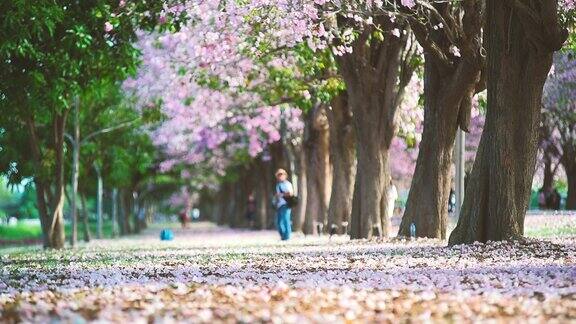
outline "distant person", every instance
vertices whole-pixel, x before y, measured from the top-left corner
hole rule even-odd
[[[187,213],[185,210],[179,214],[179,218],[182,228],[187,228],[189,218],[188,220],[188,217]]]
[[[555,187],[550,195],[551,196],[550,203],[550,207],[554,210],[560,210],[561,198],[559,191],[558,191]]]
[[[248,196],[246,214],[245,216],[249,223],[249,228],[254,228],[254,227],[256,212],[257,207],[256,206],[256,201],[254,196],[252,193]]]
[[[540,188],[540,189],[538,192],[538,205],[540,210],[544,210],[547,209],[547,201],[546,194],[544,190],[544,188]]]
[[[451,188],[450,191],[449,196],[448,209],[449,213],[454,213],[456,208],[456,197],[454,189]]]
[[[275,193],[275,205],[277,209],[276,217],[277,221],[277,228],[282,240],[289,240],[291,233],[291,208],[286,200],[293,196],[293,186],[287,179],[287,172],[283,169],[278,169],[275,174],[277,182]]]

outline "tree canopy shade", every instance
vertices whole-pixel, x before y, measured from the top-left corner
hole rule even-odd
[[[1,172],[7,174],[11,182],[16,182],[25,177],[34,178],[46,247],[61,248],[64,243],[64,229],[63,224],[65,139],[64,135],[70,107],[75,103],[82,104],[77,99],[82,91],[98,78],[121,79],[134,72],[138,59],[138,52],[131,44],[137,24],[151,22],[153,15],[137,14],[146,1],[89,1],[8,1],[0,4],[0,11],[4,13],[0,18],[0,39],[0,109],[11,112],[0,115],[0,126],[9,134],[1,140],[11,139],[11,147],[1,158]]]

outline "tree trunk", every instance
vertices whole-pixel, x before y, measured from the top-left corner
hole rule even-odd
[[[352,112],[348,103],[347,95],[344,91],[333,99],[331,108],[327,110],[327,114],[329,123],[330,139],[330,160],[333,166],[333,180],[328,211],[328,230],[330,234],[345,234],[347,231],[347,226],[352,209],[352,203],[354,186],[354,182],[356,171],[356,156],[354,127],[352,121]]]
[[[572,169],[569,173],[567,170],[568,190],[566,204],[565,209],[568,210],[576,210],[576,168]]]
[[[49,248],[60,249],[64,247],[65,239],[63,209],[65,197],[64,192],[64,133],[67,115],[67,111],[55,115],[53,119],[53,136],[51,146],[51,150],[54,154],[54,168],[51,170],[45,170],[43,164],[43,158],[39,140],[34,120],[31,115],[26,121],[30,137],[29,141],[33,158],[36,173],[34,181],[37,187],[37,200],[43,231],[44,248]],[[54,189],[52,194],[48,180]],[[47,177],[46,174],[50,174],[53,177]]]
[[[132,191],[129,196],[129,200],[132,212],[133,224],[133,233],[140,233],[143,228],[142,224],[143,220],[143,213],[142,207],[140,204],[139,195],[137,191]]]
[[[84,241],[88,243],[91,239],[91,235],[89,225],[89,214],[86,201],[86,198],[84,194],[81,195],[82,211],[82,217],[83,227]]]
[[[63,210],[65,197],[64,190],[65,186],[64,177],[64,134],[66,118],[66,113],[63,113],[55,117],[54,124],[54,130],[55,138],[54,143],[55,157],[54,188],[54,195],[52,195],[51,208],[51,224],[50,229],[51,233],[50,248],[60,249],[64,247],[65,237]]]
[[[548,152],[544,152],[544,158],[543,183],[542,188],[545,189],[552,188],[554,179],[554,174],[552,166],[552,159]]]
[[[112,237],[117,237],[119,234],[119,227],[121,232],[121,222],[118,211],[118,190],[117,188],[113,188],[112,193],[112,212],[111,210],[112,218]]]
[[[326,224],[327,219],[329,196],[329,190],[331,182],[331,168],[329,158],[329,133],[326,115],[326,108],[323,106],[318,106],[309,111],[306,121],[306,129],[304,139],[303,148],[306,152],[307,175],[306,176],[307,188],[306,211],[303,232],[307,235],[318,233],[317,223],[321,227]]]
[[[495,0],[487,0],[486,28],[488,67],[487,83],[488,87],[488,104],[485,128],[479,146],[476,160],[468,183],[459,221],[449,240],[450,245],[468,243],[504,240],[521,238],[524,231],[524,220],[529,200],[535,165],[540,117],[542,89],[552,63],[552,53],[559,49],[565,38],[558,27],[557,5],[555,0],[547,0],[527,3],[521,2],[522,8],[513,8],[518,2]],[[527,10],[532,14],[526,14]]]
[[[73,109],[74,109],[74,132],[72,140],[72,156],[71,185],[72,189],[71,200],[71,228],[70,243],[73,248],[77,241],[77,221],[78,217],[77,212],[79,208],[77,203],[78,193],[79,164],[80,152],[80,133],[79,110],[78,98],[76,98]]]
[[[426,55],[425,74],[425,115],[424,128],[414,175],[407,202],[406,210],[403,216],[399,231],[399,236],[409,236],[411,223],[416,224],[416,236],[445,239],[446,235],[449,196],[452,179],[451,170],[455,136],[459,125],[466,124],[463,128],[467,130],[468,117],[465,121],[460,121],[459,116],[470,116],[470,104],[475,91],[476,85],[480,80],[481,67],[480,63],[469,60],[460,61],[461,66],[448,75],[443,75],[430,55]]]
[[[127,235],[133,233],[130,225],[130,216],[131,212],[127,195],[129,194],[127,190],[121,189],[119,193],[119,197],[120,209],[119,215],[120,235]]]
[[[570,143],[563,145],[563,150],[564,154],[562,157],[561,162],[564,167],[566,173],[568,185],[568,190],[565,209],[570,210],[576,210],[576,147]]]
[[[341,72],[347,88],[356,133],[357,169],[353,199],[351,219],[351,238],[370,238],[374,235],[387,236],[387,219],[381,219],[388,202],[384,198],[388,187],[390,176],[388,164],[388,151],[395,132],[394,117],[402,97],[403,91],[412,74],[407,53],[407,36],[402,32],[399,38],[388,34],[383,41],[378,41],[376,37],[372,37],[372,28],[366,28],[354,42],[352,53],[337,57]],[[385,31],[398,28],[402,31],[408,28],[401,18],[392,22],[381,16],[378,23]]]
[[[471,112],[471,102],[477,88],[481,88],[481,73],[484,63],[480,53],[481,49],[482,5],[479,1],[467,1],[461,5],[465,9],[462,28],[460,32],[466,35],[461,44],[461,57],[449,53],[451,42],[445,30],[441,28],[437,30],[430,29],[424,30],[419,29],[417,24],[413,27],[417,39],[425,49],[424,89],[425,103],[424,127],[421,142],[419,146],[419,153],[406,207],[399,230],[398,236],[409,236],[411,223],[416,224],[416,236],[446,239],[449,195],[452,177],[451,173],[452,155],[456,133],[459,127],[466,131],[469,127]],[[433,4],[439,12],[445,13],[451,4],[445,3]],[[448,52],[441,56],[431,48],[431,43]],[[432,26],[440,22],[433,18]],[[452,17],[459,13],[447,13]]]
[[[303,231],[303,227],[305,219],[306,212],[307,198],[307,172],[306,151],[302,145],[299,151],[297,165],[297,169],[299,173],[298,193],[299,199],[299,203],[294,212],[293,232]]]
[[[227,218],[228,214],[229,202],[230,198],[229,189],[229,183],[225,183],[221,184],[220,189],[218,203],[220,207],[219,210],[218,220],[217,224],[221,226],[226,225],[227,225],[228,220]]]
[[[99,167],[95,163],[94,167],[96,171],[97,177],[97,233],[97,238],[102,240],[103,236],[103,181],[101,171]]]
[[[37,206],[40,218],[43,237],[43,248],[49,248],[51,240],[49,233],[50,233],[48,208],[47,210],[46,187],[42,181],[39,177],[35,177],[34,180],[35,185],[36,193]]]

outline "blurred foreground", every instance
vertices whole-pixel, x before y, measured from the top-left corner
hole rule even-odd
[[[275,231],[233,230],[199,222],[186,229],[174,228],[175,240],[162,242],[158,238],[160,227],[149,228],[141,235],[113,240],[97,240],[73,250],[45,252],[36,247],[0,249],[0,321],[14,322],[85,321],[121,321],[169,323],[174,321],[201,322],[318,322],[426,320],[446,320],[450,321],[495,319],[508,322],[545,321],[552,319],[561,322],[576,319],[576,216],[527,216],[526,235],[541,237],[514,243],[502,242],[446,248],[444,242],[432,240],[349,241],[347,237],[311,237],[297,236],[289,242],[280,242]]]

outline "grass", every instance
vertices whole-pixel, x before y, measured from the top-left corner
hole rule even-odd
[[[576,235],[576,227],[568,226],[563,226],[559,227],[552,227],[530,228],[525,229],[525,236],[529,237],[542,238],[547,238],[567,236],[571,236]]]
[[[14,226],[0,226],[0,240],[15,241],[19,241],[40,239],[42,237],[42,233],[40,225],[28,224],[23,223],[19,223]]]
[[[37,224],[27,224],[21,222],[14,226],[6,226],[4,225],[0,226],[0,241],[17,241],[40,240],[42,237],[41,225]],[[104,238],[112,238],[112,222],[106,219],[103,224],[103,232]],[[89,226],[92,237],[95,237],[97,230],[97,225],[95,221],[90,221]],[[83,223],[78,223],[78,237],[80,241],[84,238]],[[65,231],[67,238],[71,232],[71,228],[70,224],[65,224]]]

